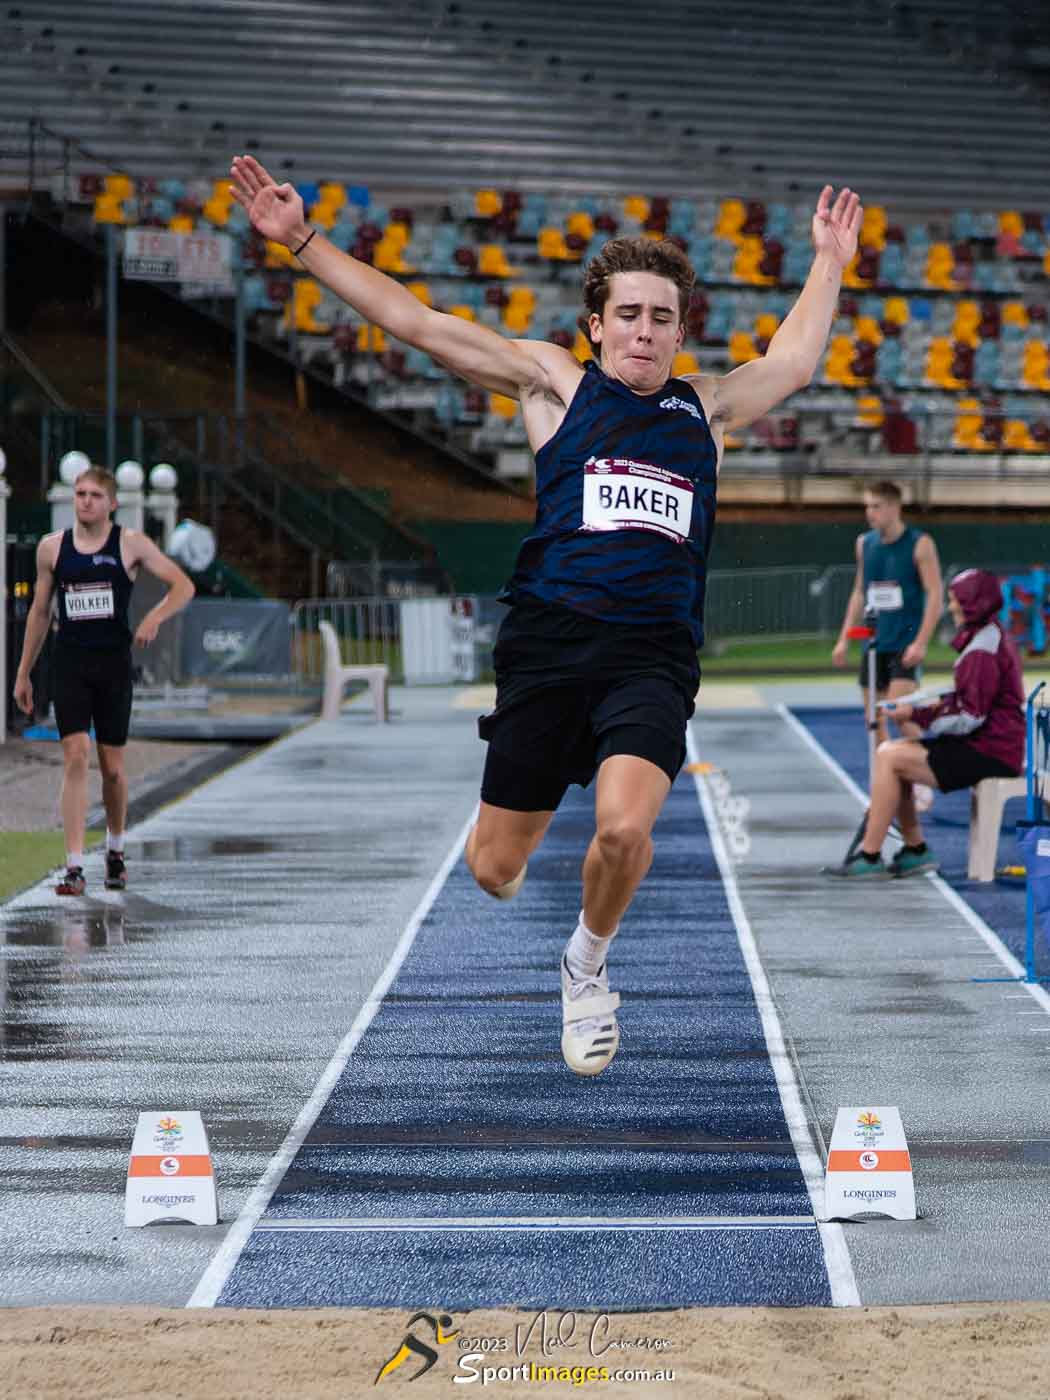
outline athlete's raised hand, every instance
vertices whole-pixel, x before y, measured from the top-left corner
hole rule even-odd
[[[843,268],[849,264],[856,253],[863,212],[858,195],[847,187],[843,188],[832,204],[833,188],[829,184],[822,189],[812,223],[812,236],[816,253],[830,256]]]
[[[278,185],[262,165],[251,155],[234,157],[231,167],[231,191],[238,203],[246,210],[254,227],[267,238],[291,246],[302,241],[305,227],[303,201],[291,183]]]

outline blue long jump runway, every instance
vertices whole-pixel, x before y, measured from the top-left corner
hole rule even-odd
[[[813,1305],[833,1302],[820,1234],[783,1109],[759,1010],[692,777],[680,776],[657,826],[655,863],[611,953],[612,984],[623,993],[619,1056],[599,1078],[582,1081],[566,1069],[560,1056],[559,958],[578,911],[580,861],[593,827],[593,795],[572,789],[513,904],[496,903],[478,893],[461,859],[452,867],[385,997],[236,1259],[213,1275],[219,1305],[246,1307],[371,1306],[469,1308],[489,1305],[616,1309],[695,1305]]]

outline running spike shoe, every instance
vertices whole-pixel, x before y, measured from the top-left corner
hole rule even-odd
[[[127,874],[126,865],[123,853],[107,850],[106,855],[106,871],[104,883],[106,889],[113,890],[122,890],[126,888],[127,882]]]
[[[928,849],[920,854],[901,847],[891,860],[889,868],[891,876],[899,879],[939,870],[939,863],[933,852]]]
[[[837,877],[858,879],[885,878],[888,873],[887,868],[880,856],[875,862],[868,862],[859,851],[854,858],[840,866],[829,867],[827,873]]]
[[[56,886],[54,891],[61,896],[80,896],[85,893],[86,885],[82,867],[76,866],[69,866]]]
[[[561,1043],[563,1057],[568,1067],[578,1075],[591,1077],[599,1074],[610,1063],[618,1048],[620,1036],[615,1014],[620,1002],[619,994],[609,992],[607,969],[604,965],[595,976],[574,977],[569,970],[567,962],[563,955],[561,967],[563,1029]]]

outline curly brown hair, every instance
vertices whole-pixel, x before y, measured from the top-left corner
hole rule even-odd
[[[675,243],[665,239],[636,238],[616,238],[607,242],[599,254],[588,262],[584,273],[583,290],[586,313],[578,322],[594,351],[598,349],[589,332],[588,317],[592,314],[603,315],[612,276],[620,272],[648,272],[672,281],[677,288],[679,301],[679,321],[685,323],[696,274],[687,257]]]

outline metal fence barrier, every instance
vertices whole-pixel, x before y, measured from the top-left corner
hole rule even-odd
[[[335,627],[345,664],[385,663],[393,683],[481,679],[491,674],[491,648],[503,609],[492,597],[411,600],[379,598],[301,600],[292,607],[292,667],[299,685],[320,685],[323,676],[324,652],[317,625],[324,619]],[[840,625],[856,573],[853,564],[822,569],[811,567],[713,571],[709,576],[705,625],[709,643],[752,637],[801,637],[833,634]],[[407,628],[403,624],[402,608],[413,610]]]

